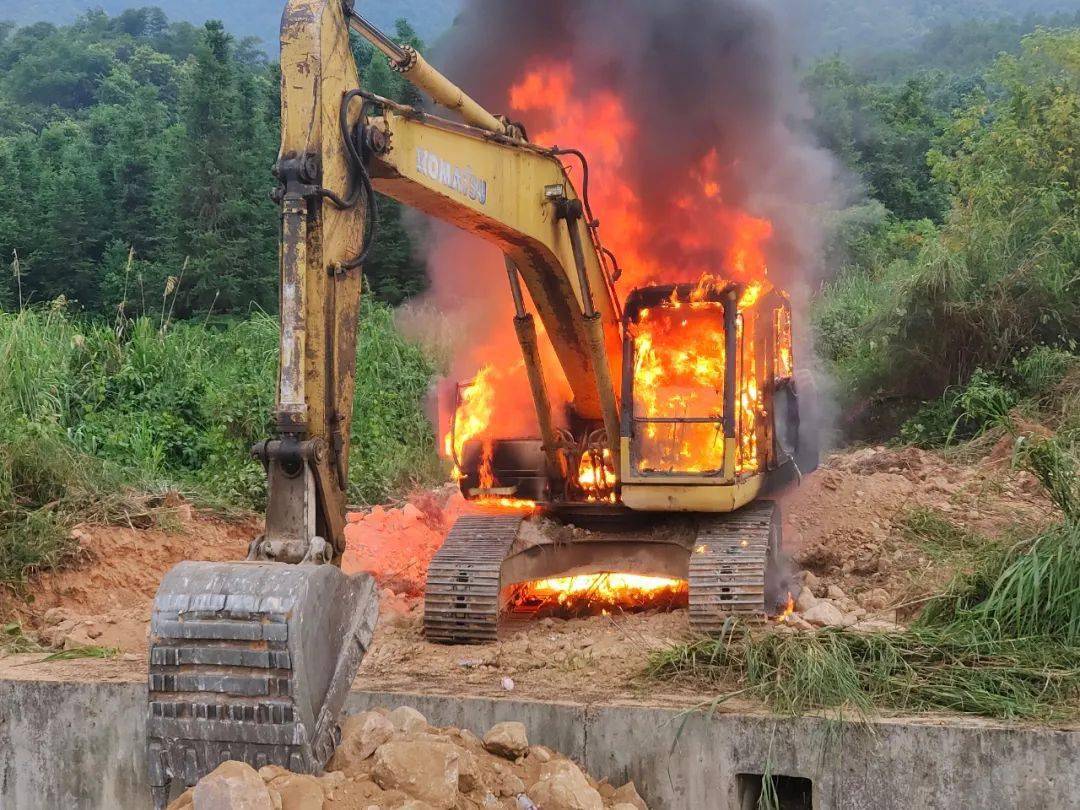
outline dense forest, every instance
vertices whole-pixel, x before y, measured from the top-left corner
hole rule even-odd
[[[221,20],[227,29],[238,37],[257,37],[268,52],[276,50],[278,27],[284,3],[264,0],[162,0],[156,4],[170,19],[200,25],[211,19]],[[358,0],[355,7],[384,30],[392,30],[396,19],[407,19],[421,36],[432,39],[448,27],[462,6],[462,0]],[[112,16],[145,4],[138,0],[22,0],[14,9],[0,11],[0,18],[8,18],[21,25],[44,21],[66,26],[88,12],[100,9]]]
[[[0,579],[11,579],[63,550],[59,528],[90,505],[106,509],[115,479],[147,492],[173,486],[212,501],[252,507],[262,499],[262,472],[244,460],[249,443],[266,435],[274,365],[277,211],[269,199],[278,128],[278,69],[259,44],[214,21],[200,26],[171,20],[158,8],[85,13],[69,24],[0,25],[0,322]],[[1048,1],[1037,10],[1058,16],[959,20],[940,3],[887,48],[809,59],[800,68],[814,135],[847,168],[852,203],[826,217],[828,278],[816,293],[810,317],[818,355],[837,393],[840,428],[850,436],[940,444],[976,434],[1021,407],[1034,414],[1057,408],[1062,435],[1080,438],[1060,395],[1064,379],[1076,371],[1080,321],[1080,16]],[[350,493],[358,500],[377,501],[437,470],[433,439],[421,405],[435,362],[396,332],[391,309],[426,288],[421,223],[403,224],[401,208],[384,199],[377,248],[365,268],[368,287]],[[354,44],[366,87],[408,103],[419,99],[370,47]],[[38,526],[41,548],[5,541]],[[421,44],[409,24],[398,21],[396,37]],[[929,9],[932,3],[890,4],[895,9]]]
[[[168,290],[169,311],[176,315],[243,312],[255,307],[274,309],[276,298],[276,211],[268,196],[278,137],[277,72],[250,40],[236,40],[217,22],[196,28],[186,23],[170,23],[158,9],[138,9],[112,17],[94,12],[61,29],[46,23],[0,32],[0,185],[11,202],[0,215],[0,251],[13,268],[0,294],[7,304],[66,298],[82,310],[144,313],[158,308]],[[423,287],[422,270],[403,241],[397,208],[386,204],[381,243],[368,272],[373,288],[394,304]],[[365,82],[390,94],[400,89],[380,62]],[[357,46],[363,65],[371,62],[370,52]],[[398,32],[404,40],[415,37],[404,25]]]

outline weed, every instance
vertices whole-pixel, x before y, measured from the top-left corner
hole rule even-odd
[[[86,645],[63,650],[48,655],[32,663],[43,663],[55,661],[83,659],[87,658],[98,659],[107,659],[115,657],[119,654],[119,649],[93,645]]]
[[[61,304],[0,315],[0,583],[19,583],[33,570],[58,564],[71,552],[70,529],[76,521],[106,521],[149,512],[134,493],[159,493],[167,489],[180,489],[200,504],[223,509],[260,508],[265,502],[264,473],[249,457],[250,445],[271,435],[278,342],[277,321],[260,313],[246,320],[220,319],[213,327],[193,322],[174,322],[164,331],[147,319],[123,320],[108,326],[70,316]],[[421,350],[395,331],[391,310],[365,297],[361,310],[350,472],[350,497],[365,502],[381,501],[400,490],[441,478],[433,434],[422,407],[433,369]]]
[[[24,633],[22,626],[17,621],[3,626],[0,638],[0,652],[11,654],[16,654],[41,651],[41,647]]]
[[[946,518],[941,512],[925,507],[915,507],[905,514],[901,523],[901,530],[908,541],[918,544],[923,551],[935,559],[966,560],[979,553],[985,551],[992,541],[975,533],[957,526]]]
[[[1012,372],[1022,393],[1026,396],[1040,398],[1048,397],[1070,372],[1080,367],[1080,357],[1068,351],[1046,346],[1038,346],[1022,358],[1013,361]]]
[[[738,692],[758,698],[777,711],[798,715],[814,709],[830,709],[867,717],[875,706],[904,711],[951,711],[997,717],[1052,717],[1068,713],[1080,695],[1080,671],[1075,648],[1034,639],[990,640],[953,628],[916,628],[900,633],[863,633],[827,628],[812,634],[749,630],[725,639],[711,639],[675,646],[654,656],[649,669],[653,676],[681,676],[706,684],[737,684]]]

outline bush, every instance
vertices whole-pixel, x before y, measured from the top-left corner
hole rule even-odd
[[[1020,390],[1025,396],[1044,399],[1052,395],[1070,372],[1080,368],[1080,357],[1070,351],[1046,346],[1038,346],[1021,359],[1014,360],[1012,371]]]
[[[900,437],[903,442],[926,447],[946,446],[955,441],[971,439],[994,427],[1008,427],[1010,420],[1010,414],[1020,401],[1020,396],[1001,379],[978,369],[966,385],[946,392],[942,397],[926,404],[900,428]]]
[[[840,230],[852,257],[835,282],[825,287],[814,310],[818,343],[852,400],[934,399],[945,393],[951,405],[936,404],[910,425],[918,442],[939,442],[950,414],[960,431],[977,431],[994,420],[1011,398],[1001,390],[1014,375],[1019,393],[1037,397],[1070,361],[1065,356],[1080,332],[1080,297],[1076,293],[1076,269],[1080,264],[1080,153],[1074,147],[1080,135],[1080,30],[1042,30],[1026,38],[1019,56],[1002,56],[987,77],[990,91],[971,96],[928,156],[938,182],[952,191],[953,208],[939,229],[905,222],[915,240],[898,240],[900,226],[881,221]],[[959,385],[968,395],[965,401],[946,393]]]
[[[264,473],[248,456],[252,444],[271,435],[278,346],[276,320],[261,314],[211,327],[195,322],[177,322],[164,331],[147,319],[120,321],[114,326],[73,318],[60,306],[0,314],[0,581],[17,581],[33,568],[55,564],[67,552],[69,528],[75,520],[108,519],[125,510],[139,510],[124,492],[159,492],[172,487],[186,492],[199,503],[219,507],[261,508],[265,502]],[[349,490],[352,498],[370,502],[386,499],[401,489],[440,477],[434,435],[422,408],[433,369],[420,349],[400,337],[389,308],[365,298],[361,310]]]

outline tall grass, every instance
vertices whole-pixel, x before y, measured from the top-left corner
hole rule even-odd
[[[176,322],[164,330],[146,318],[109,324],[80,320],[58,306],[0,314],[0,583],[18,581],[35,568],[54,565],[70,551],[69,530],[75,520],[109,520],[145,510],[136,494],[178,489],[209,506],[260,508],[266,499],[263,470],[248,458],[251,444],[270,435],[277,362],[277,323],[265,314],[208,326],[198,322]],[[362,305],[350,471],[350,497],[377,502],[398,490],[439,476],[432,432],[422,408],[432,369],[422,351],[399,336],[389,309],[366,299]]]

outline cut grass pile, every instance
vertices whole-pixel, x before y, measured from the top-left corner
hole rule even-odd
[[[716,703],[737,695],[758,699],[777,711],[794,715],[825,708],[864,716],[880,708],[907,712],[950,711],[1002,718],[1050,718],[1071,714],[1080,695],[1080,662],[1077,647],[1035,639],[995,639],[978,636],[962,627],[919,627],[900,633],[860,633],[830,628],[811,633],[744,630],[733,626],[730,636],[679,645],[659,653],[651,663],[651,674],[665,677],[676,676],[713,684],[739,683],[738,689],[717,696]]]

